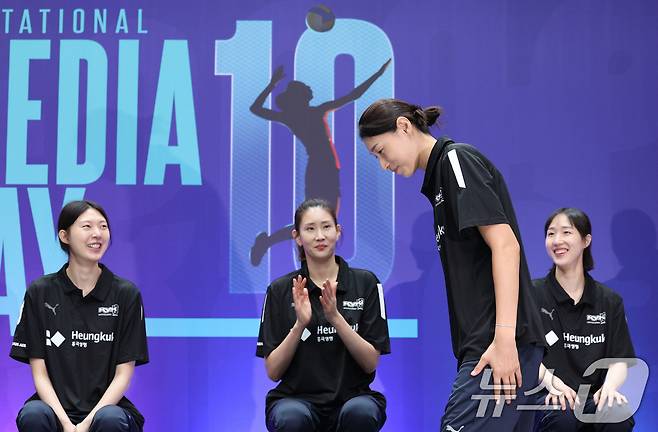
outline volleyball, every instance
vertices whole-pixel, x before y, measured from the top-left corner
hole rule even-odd
[[[331,30],[335,23],[335,15],[327,6],[320,4],[313,7],[308,11],[306,18],[307,26],[311,29],[318,32],[325,32]]]

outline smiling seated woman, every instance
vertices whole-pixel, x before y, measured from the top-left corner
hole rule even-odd
[[[635,354],[626,320],[622,298],[611,289],[593,279],[588,273],[594,268],[592,253],[592,231],[589,217],[581,210],[574,208],[560,208],[548,217],[544,227],[546,252],[554,264],[545,278],[532,281],[537,289],[538,305],[545,327],[548,347],[540,368],[540,380],[545,390],[538,394],[540,404],[552,405],[557,409],[542,411],[538,418],[539,431],[629,431],[633,429],[634,421],[629,410],[627,397],[619,391],[626,378],[628,366],[635,363]],[[590,365],[603,359],[610,359],[607,369],[598,370],[587,376],[583,374]],[[581,385],[591,385],[590,392],[585,400],[580,400],[578,393]],[[577,418],[574,412],[580,404],[584,417]]]
[[[390,345],[382,286],[374,274],[368,271],[349,267],[345,260],[335,254],[336,243],[341,234],[341,227],[337,222],[334,209],[325,200],[311,199],[303,202],[296,211],[292,235],[298,245],[302,267],[272,282],[268,288],[263,308],[256,355],[264,358],[268,377],[280,383],[268,393],[266,400],[266,423],[269,431],[286,432],[317,431],[364,432],[381,430],[386,418],[385,410],[386,400],[382,394],[370,389],[380,355],[390,353]]]
[[[130,384],[135,366],[148,362],[146,335],[141,294],[132,282],[116,276],[100,262],[110,244],[110,224],[104,209],[93,201],[70,201],[61,211],[58,222],[58,234],[61,248],[68,254],[68,262],[56,273],[43,276],[32,283],[26,292],[10,354],[13,359],[30,364],[36,392],[18,413],[17,424],[19,432],[137,432],[142,430],[144,419],[138,410],[124,395]]]

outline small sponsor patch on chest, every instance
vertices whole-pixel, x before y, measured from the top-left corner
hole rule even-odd
[[[113,317],[117,317],[119,312],[119,306],[118,304],[114,304],[110,306],[99,306],[98,309],[98,316],[101,317],[106,317],[110,316]]]
[[[598,314],[587,314],[586,319],[587,324],[593,324],[602,325],[606,323],[606,312],[602,312]]]
[[[352,301],[348,300],[344,300],[343,303],[343,309],[346,310],[363,310],[364,308],[364,302],[365,302],[364,298],[358,298]]]

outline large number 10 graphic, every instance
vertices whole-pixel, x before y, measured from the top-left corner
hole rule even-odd
[[[272,25],[271,21],[237,21],[235,33],[231,39],[216,41],[215,56],[215,75],[231,76],[231,114],[229,266],[230,293],[263,293],[271,279],[268,253],[260,267],[251,267],[249,259],[249,252],[257,232],[270,228],[271,147],[269,122],[253,115],[248,109],[271,77]],[[334,60],[339,55],[349,55],[354,59],[355,83],[362,82],[389,58],[394,58],[391,43],[383,31],[369,22],[351,19],[338,19],[331,31],[321,33],[308,29],[300,36],[295,53],[295,79],[304,82],[313,89],[315,105],[334,98]],[[387,279],[392,269],[394,256],[394,175],[380,170],[377,163],[373,162],[355,132],[354,146],[355,232],[354,255],[348,260],[352,266],[370,269],[383,280]],[[393,97],[393,64],[356,102],[355,112],[359,113],[378,98]],[[296,205],[303,200],[303,175],[306,165],[306,155],[301,143],[295,140],[295,170],[294,201]],[[333,121],[331,114],[327,120],[332,127]]]

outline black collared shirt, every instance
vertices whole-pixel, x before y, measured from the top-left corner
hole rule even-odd
[[[456,143],[448,138],[444,137],[438,140],[431,151],[421,191],[429,200],[433,208],[436,240],[444,272],[447,293],[453,352],[460,365],[463,361],[478,360],[492,341],[495,330],[495,301],[491,251],[478,230],[478,226],[506,224],[511,227],[521,248],[516,333],[517,344],[531,344],[544,345],[540,319],[531,292],[532,287],[516,217],[508,191],[502,176],[493,164],[475,148],[467,144]]]
[[[306,277],[312,311],[312,317],[302,336],[292,360],[278,385],[268,393],[266,401],[267,410],[276,399],[293,396],[321,406],[338,406],[356,395],[371,394],[385,404],[384,396],[370,389],[375,373],[366,373],[356,362],[342,342],[335,329],[325,318],[319,298],[321,291],[310,278],[304,261],[301,268],[273,281],[267,290],[263,308],[256,353],[260,357],[267,357],[285,338],[297,320],[292,295],[292,279],[300,275]],[[338,311],[359,335],[383,354],[391,353],[382,286],[376,276],[368,271],[349,267],[343,259],[336,255],[336,261],[339,265],[337,292],[337,303]]]
[[[591,394],[595,392],[603,385],[606,371],[600,370],[586,377],[582,377],[585,370],[595,361],[605,358],[635,358],[635,352],[631,341],[621,297],[608,287],[596,281],[587,274],[583,294],[579,302],[575,304],[573,300],[560,285],[552,270],[545,278],[534,280],[533,283],[537,290],[537,301],[544,325],[548,347],[543,363],[546,368],[553,369],[556,376],[576,392],[581,384],[592,384]]]
[[[44,276],[33,282],[27,290],[14,336],[10,356],[18,361],[29,363],[30,358],[44,359],[50,380],[61,404],[69,416],[76,418],[85,417],[100,400],[113,379],[117,365],[133,361],[140,365],[148,362],[148,356],[143,307],[140,293],[134,284],[113,274],[106,266],[100,264],[102,272],[94,288],[83,298],[81,290],[74,285],[66,274],[66,264],[58,272]],[[141,428],[144,422],[143,416],[127,398],[123,397],[117,405],[129,410]],[[37,393],[30,399],[39,399]]]

